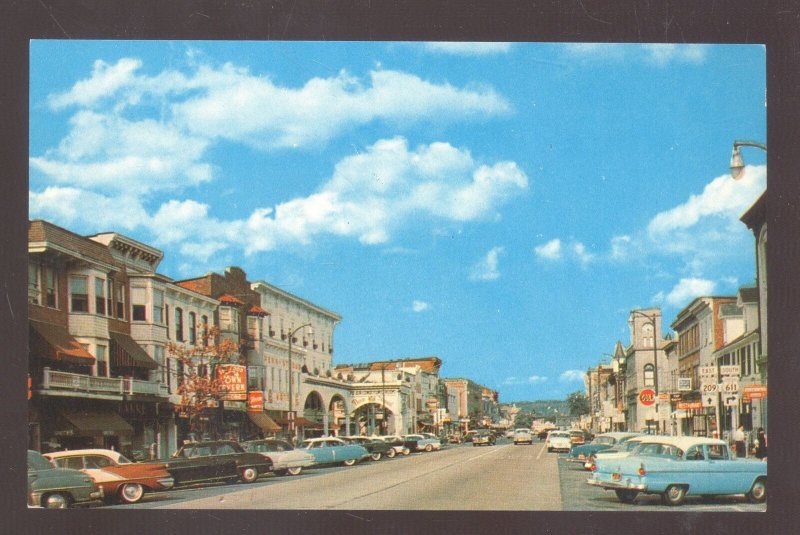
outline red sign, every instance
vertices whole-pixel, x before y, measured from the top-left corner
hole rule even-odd
[[[650,406],[654,405],[656,400],[656,396],[655,392],[651,389],[644,389],[640,391],[639,397],[639,401],[642,405],[646,406]]]
[[[219,399],[233,401],[247,401],[246,366],[225,364],[217,366],[217,377],[219,381]]]
[[[248,391],[248,402],[247,406],[249,411],[258,412],[263,411],[264,401],[263,391]]]
[[[679,402],[676,407],[681,410],[700,410],[704,407],[701,401],[694,401],[692,402]]]

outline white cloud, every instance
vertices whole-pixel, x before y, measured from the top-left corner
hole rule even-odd
[[[90,222],[94,230],[106,231],[116,229],[132,230],[148,220],[148,214],[135,196],[112,197],[77,188],[50,186],[39,192],[29,192],[29,209],[31,216],[56,220],[61,224],[71,226],[80,226]]]
[[[564,382],[584,382],[585,376],[585,372],[582,370],[578,370],[574,369],[572,370],[567,370],[562,373],[559,378],[559,381]]]
[[[526,378],[523,378],[512,376],[505,378],[502,383],[504,385],[521,385],[528,384],[532,385],[541,384],[547,382],[548,378],[543,376],[532,375]]]
[[[580,58],[588,60],[617,61],[623,60],[627,61],[636,60],[659,66],[663,66],[673,63],[682,63],[699,64],[705,61],[708,51],[708,46],[696,44],[623,44],[608,43],[572,43],[565,46],[566,53],[573,58]]]
[[[465,56],[481,56],[501,54],[509,52],[513,44],[506,42],[428,42],[424,44],[425,49],[431,52]]]
[[[135,80],[134,72],[142,66],[141,60],[132,58],[124,58],[112,66],[101,60],[95,60],[91,77],[77,82],[68,92],[51,96],[48,103],[55,109],[61,109],[71,105],[90,106],[104,98],[111,98],[119,89],[129,85]]]
[[[493,247],[482,260],[475,265],[473,267],[470,274],[470,280],[477,281],[489,281],[498,279],[501,276],[498,268],[499,260],[499,255],[504,252],[504,247]]]
[[[678,307],[686,306],[693,299],[697,297],[713,295],[716,285],[713,281],[695,278],[685,278],[680,280],[666,296],[665,299],[671,305]]]
[[[418,313],[426,311],[430,309],[430,307],[429,303],[423,301],[415,300],[414,300],[412,304],[412,308],[413,312]]]
[[[577,258],[580,263],[585,267],[589,263],[594,260],[594,255],[590,253],[586,250],[586,247],[583,243],[577,242],[573,244],[572,249],[574,254]]]
[[[707,46],[695,44],[644,44],[643,47],[647,58],[658,65],[665,65],[672,62],[700,64],[705,61],[708,50]]]
[[[561,241],[558,239],[553,239],[545,244],[534,248],[534,251],[537,256],[549,260],[556,260],[561,258]]]
[[[621,236],[616,236],[611,239],[611,251],[610,255],[613,260],[624,260],[628,258],[630,253],[630,249],[632,244],[632,238],[626,234]]]

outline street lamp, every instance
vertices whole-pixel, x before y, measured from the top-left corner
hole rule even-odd
[[[288,356],[289,378],[289,422],[290,433],[295,434],[294,442],[296,443],[296,433],[295,420],[293,417],[293,381],[292,358],[292,348],[293,338],[295,334],[305,327],[309,327],[307,333],[309,337],[313,336],[313,329],[310,323],[306,323],[293,330],[290,329],[288,337]]]
[[[731,174],[732,178],[736,180],[740,179],[743,175],[745,165],[741,156],[740,147],[746,146],[759,148],[766,152],[767,150],[767,145],[753,141],[734,141],[732,155],[730,165]]]

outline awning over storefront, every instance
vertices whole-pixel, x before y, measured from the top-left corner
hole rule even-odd
[[[78,431],[86,433],[101,433],[105,432],[124,433],[133,433],[133,427],[117,413],[110,410],[71,410],[65,409],[60,411],[61,416]]]
[[[281,427],[271,418],[267,414],[262,411],[259,412],[255,411],[250,411],[248,414],[250,420],[266,433],[275,433],[281,431]]]
[[[144,349],[140,346],[127,334],[113,332],[109,332],[111,340],[110,350],[111,364],[116,367],[135,367],[149,369],[158,369],[159,365],[148,355]]]
[[[324,428],[322,424],[314,421],[309,420],[303,417],[296,417],[295,420],[295,426],[304,428],[309,429],[316,429],[320,430]],[[282,418],[276,418],[274,421],[283,426],[288,425],[289,420]]]
[[[42,357],[74,364],[92,366],[95,362],[95,358],[69,334],[66,327],[29,320],[31,349],[38,352]]]

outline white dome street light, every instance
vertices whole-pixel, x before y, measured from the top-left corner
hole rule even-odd
[[[759,148],[766,152],[768,147],[764,144],[752,141],[734,141],[730,165],[731,177],[736,180],[740,179],[743,175],[745,165],[741,155],[740,148],[742,146],[747,146]]]

